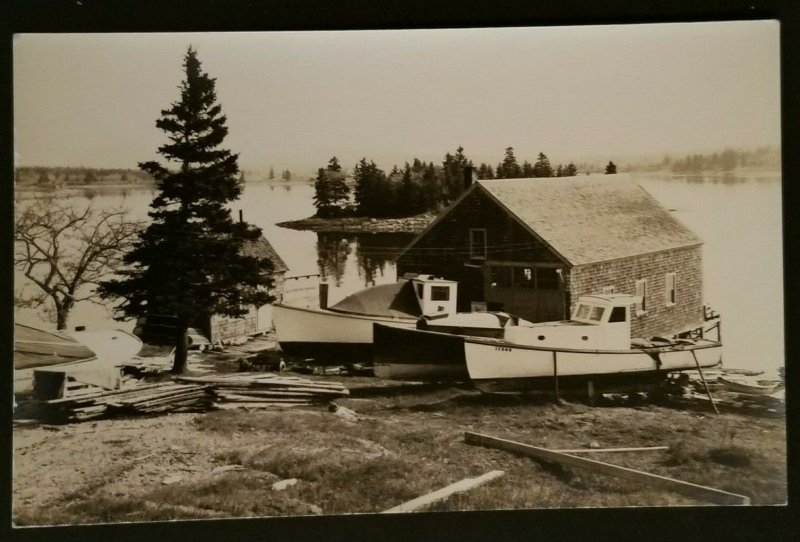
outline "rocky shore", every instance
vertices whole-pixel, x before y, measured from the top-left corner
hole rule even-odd
[[[426,213],[409,217],[393,218],[346,217],[336,218],[327,218],[311,217],[278,223],[278,226],[289,229],[319,232],[352,233],[377,233],[381,232],[390,233],[419,233],[435,218],[436,214]]]

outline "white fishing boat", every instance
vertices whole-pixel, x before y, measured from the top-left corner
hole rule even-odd
[[[49,370],[70,371],[70,374],[84,374],[88,380],[108,381],[107,372],[113,370],[116,365],[132,358],[142,349],[142,343],[135,335],[119,330],[78,331],[72,332],[49,331],[35,326],[15,323],[14,357],[14,392],[17,396],[32,392],[34,371]]]
[[[454,314],[456,310],[456,282],[427,275],[409,275],[392,284],[379,285],[356,292],[327,309],[324,298],[319,309],[278,304],[273,307],[273,322],[280,347],[286,353],[294,356],[335,361],[371,360],[373,347],[373,323],[396,327],[414,327],[419,317]]]
[[[584,385],[588,380],[601,387],[629,386],[662,379],[670,372],[720,366],[722,359],[722,343],[704,339],[652,340],[631,339],[631,306],[638,302],[638,297],[623,294],[581,296],[571,320],[507,328],[503,339],[464,337],[464,356],[470,378],[479,389],[491,392],[518,391],[553,388],[557,378],[558,386]]]

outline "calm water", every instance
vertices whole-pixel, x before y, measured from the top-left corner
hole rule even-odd
[[[725,366],[764,370],[772,376],[784,362],[780,175],[770,175],[747,177],[674,177],[635,175],[635,179],[678,218],[704,240],[705,301],[723,316],[723,338],[725,342]],[[331,303],[367,285],[393,282],[396,278],[393,260],[414,236],[406,234],[320,234],[278,228],[274,223],[313,215],[313,186],[294,183],[253,183],[247,185],[242,199],[231,206],[234,212],[243,211],[245,220],[258,225],[290,268],[289,276],[322,275],[331,285],[329,297]],[[99,206],[126,205],[135,218],[146,218],[149,203],[155,194],[151,189],[109,189],[95,194],[92,199]],[[95,329],[110,326],[131,329],[134,324],[114,322],[106,308],[83,301],[73,310],[69,326],[86,325]],[[287,297],[299,303],[314,303],[318,277],[287,281]],[[19,321],[38,321],[42,317],[30,309],[17,312]],[[73,196],[76,203],[85,203],[88,194],[80,192]]]

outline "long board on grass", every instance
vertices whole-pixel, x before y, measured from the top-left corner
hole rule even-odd
[[[383,513],[401,513],[412,512],[426,507],[434,503],[445,499],[454,494],[466,491],[502,476],[505,471],[494,470],[475,478],[467,478],[455,483],[397,506],[382,512]]]
[[[508,451],[547,462],[561,464],[619,477],[677,492],[690,497],[720,504],[737,505],[749,505],[751,501],[748,497],[713,488],[699,485],[645,472],[542,448],[478,433],[465,432],[465,443],[470,444],[475,444]]]

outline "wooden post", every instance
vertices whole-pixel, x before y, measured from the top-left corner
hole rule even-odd
[[[555,402],[560,404],[559,385],[558,379],[557,360],[557,353],[554,349],[553,354],[553,362],[554,382]]]
[[[329,284],[322,281],[319,285],[319,301],[320,309],[324,310],[328,308],[328,294]]]
[[[587,381],[587,393],[590,406],[595,406],[595,390],[594,383],[592,380],[588,380],[590,381]]]
[[[695,352],[694,350],[691,350],[694,359],[703,384],[704,388],[714,410],[717,415],[719,415],[719,411],[714,401],[709,389],[701,368]]]
[[[531,457],[545,462],[556,463],[589,470],[600,473],[619,477],[677,492],[696,499],[701,499],[720,504],[749,505],[750,501],[749,497],[645,472],[542,448],[482,434],[465,432],[465,442],[469,444],[476,444],[499,449]]]

